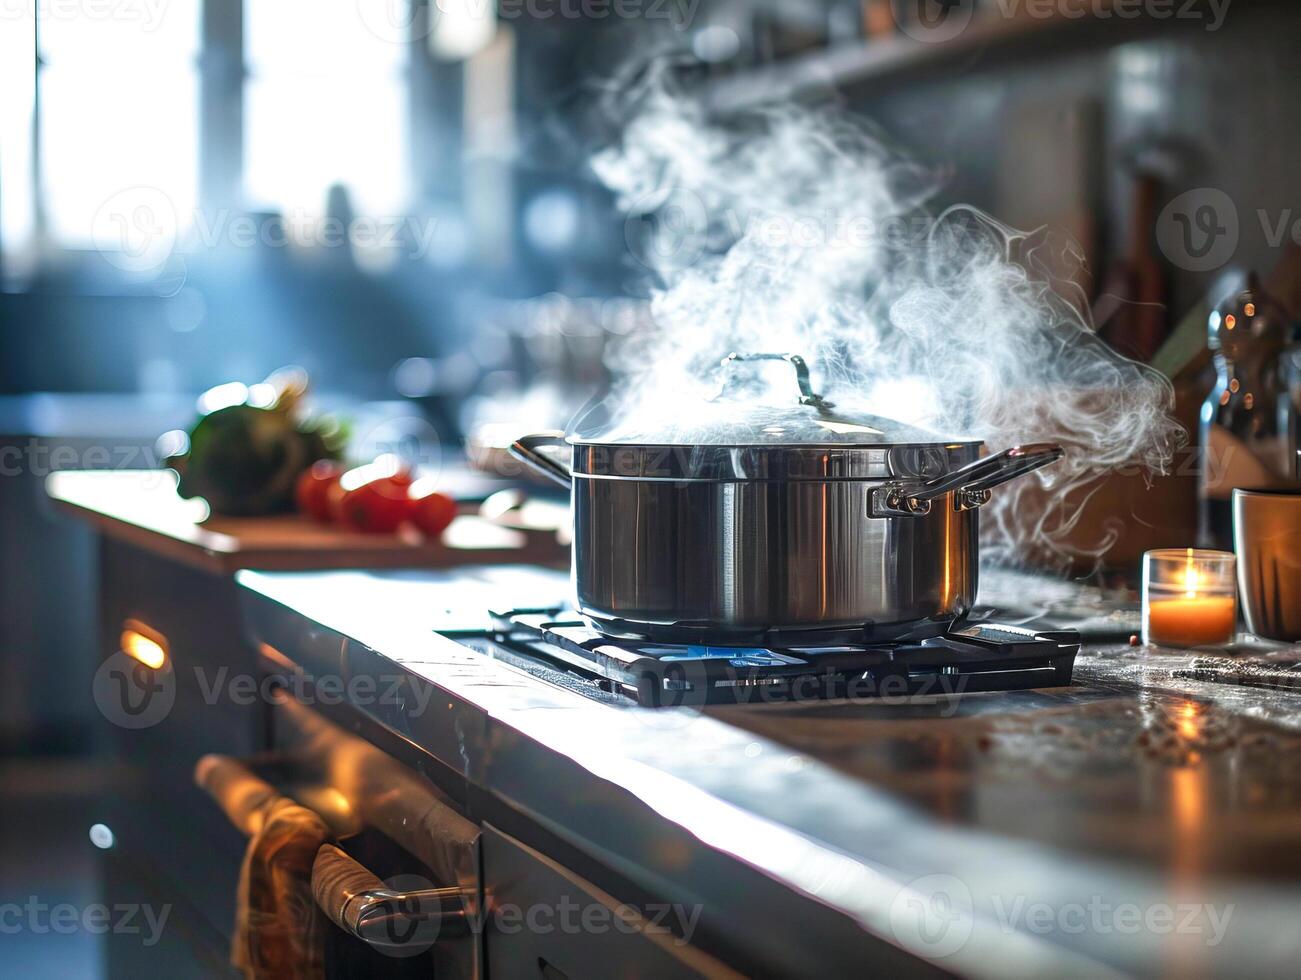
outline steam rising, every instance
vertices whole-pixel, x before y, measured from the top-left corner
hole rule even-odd
[[[766,373],[719,378],[718,362],[728,351],[800,353],[813,367],[815,387],[834,401],[839,415],[872,414],[928,429],[944,438],[979,438],[993,451],[1026,442],[1059,442],[1068,450],[1065,460],[998,490],[983,522],[989,544],[1010,558],[1032,543],[1067,557],[1066,539],[1099,471],[1134,465],[1159,473],[1169,464],[1183,432],[1167,413],[1174,401],[1171,386],[1157,371],[1122,358],[1095,337],[1080,298],[1046,272],[1080,260],[1076,249],[1045,231],[1023,234],[965,206],[933,216],[924,209],[937,181],[887,148],[867,124],[846,115],[800,107],[772,107],[725,126],[708,120],[701,107],[654,76],[621,98],[619,110],[626,123],[619,143],[595,155],[591,164],[628,214],[629,244],[651,275],[650,306],[657,330],[624,347],[614,368],[621,378],[615,403],[604,406],[614,423],[602,437],[675,442],[725,441],[740,417],[766,418],[792,404],[790,379]],[[1112,542],[1114,532],[1088,551],[1100,555]]]

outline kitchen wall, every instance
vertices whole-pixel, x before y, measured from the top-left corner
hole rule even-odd
[[[1206,187],[1224,192],[1232,209],[1218,216],[1226,228],[1235,222],[1241,234],[1227,261],[1207,271],[1182,267],[1177,256],[1161,255],[1170,286],[1169,305],[1174,321],[1233,269],[1271,269],[1283,251],[1262,229],[1261,212],[1271,227],[1290,216],[1288,231],[1301,215],[1301,133],[1295,110],[1301,95],[1301,61],[1295,53],[1300,22],[1293,4],[1232,3],[1219,30],[1206,31],[1201,23],[1178,24],[1133,42],[1072,53],[1067,40],[1041,55],[1026,51],[1007,64],[996,53],[876,92],[868,84],[850,93],[850,104],[880,120],[900,141],[929,159],[955,168],[944,197],[953,201],[970,201],[1021,227],[1075,213],[1080,202],[1096,220],[1077,224],[1097,237],[1086,245],[1100,271],[1124,246],[1131,209],[1130,185],[1135,166],[1154,171],[1163,182],[1159,208],[1187,191]],[[1026,200],[1040,201],[1038,215]]]

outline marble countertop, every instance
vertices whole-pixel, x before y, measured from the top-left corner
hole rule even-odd
[[[481,626],[482,611],[508,593],[546,602],[566,594],[565,575],[517,566],[437,572],[238,573],[253,637],[311,674],[400,675],[412,689],[401,705],[356,704],[358,712],[456,773],[474,807],[508,807],[594,860],[668,900],[701,902],[708,927],[783,970],[840,969],[903,949],[922,965],[970,976],[1258,972],[1292,968],[1301,948],[1301,694],[1280,683],[1301,651],[1268,650],[1270,682],[1207,673],[1206,655],[1135,647],[1123,639],[1134,619],[1123,598],[1046,580],[989,578],[981,597],[1016,595],[1018,616],[1093,622],[1070,687],[1004,693],[654,710],[596,702],[466,647],[439,633]]]

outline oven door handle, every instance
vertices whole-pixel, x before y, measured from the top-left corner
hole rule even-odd
[[[272,785],[258,776],[241,761],[222,755],[213,754],[202,757],[195,766],[194,782],[211,796],[234,827],[246,836],[252,836],[260,830],[267,804],[281,795]]]
[[[317,852],[312,873],[312,889],[317,904],[332,921],[346,932],[374,946],[398,947],[429,943],[438,938],[448,938],[467,934],[470,925],[462,891],[458,886],[406,891],[390,890],[379,878],[336,846],[325,843]]]

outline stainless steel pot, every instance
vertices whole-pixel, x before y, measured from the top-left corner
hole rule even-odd
[[[578,610],[599,630],[647,636],[664,642],[799,643],[833,638],[874,641],[939,634],[968,613],[977,591],[978,511],[996,485],[1057,460],[1061,447],[1031,444],[980,459],[980,441],[920,441],[917,431],[873,417],[852,420],[830,414],[831,404],[811,390],[806,363],[796,355],[733,355],[722,362],[780,358],[794,367],[801,394],[782,425],[773,425],[771,413],[744,428],[745,441],[723,438],[717,443],[627,442],[549,432],[516,440],[511,453],[572,490],[574,516],[573,579]]]

